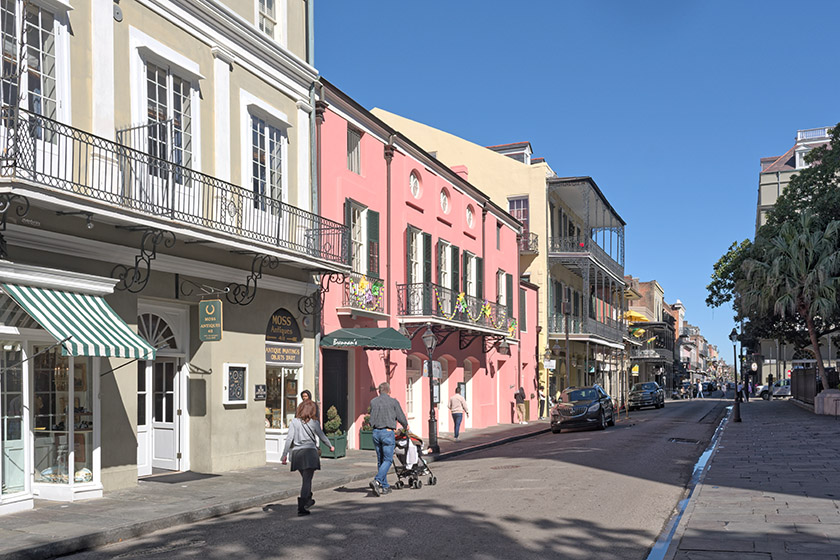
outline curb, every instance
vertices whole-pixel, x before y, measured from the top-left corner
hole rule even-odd
[[[52,542],[22,548],[18,550],[0,554],[1,560],[38,560],[66,555],[139,537],[167,528],[206,520],[242,511],[274,502],[296,497],[299,489],[294,488],[281,491],[267,493],[239,500],[188,511],[157,519],[133,523],[122,527],[100,531]],[[429,463],[451,459],[465,454],[490,448],[549,432],[550,428],[546,428],[452,451],[425,458]],[[330,489],[375,476],[376,472],[366,473],[328,479],[313,483],[313,492]]]
[[[689,491],[688,502],[680,517],[679,521],[672,534],[668,548],[662,553],[661,560],[673,560],[679,551],[679,544],[696,506],[696,497],[704,484],[705,479],[711,467],[715,455],[717,454],[720,442],[720,438],[716,438],[713,444],[713,448],[705,466],[700,474],[696,483]],[[732,414],[732,409],[730,408],[721,423],[720,437],[730,425]],[[654,554],[652,549],[648,559]]]

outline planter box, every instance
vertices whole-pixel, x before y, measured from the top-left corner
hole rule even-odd
[[[322,458],[338,458],[346,456],[347,440],[346,434],[339,436],[327,436],[335,450],[333,453],[322,443],[320,443],[321,454]]]
[[[362,450],[376,450],[373,443],[372,430],[359,430],[359,448]]]

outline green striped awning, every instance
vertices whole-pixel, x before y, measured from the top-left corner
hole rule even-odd
[[[62,346],[64,355],[102,357],[116,357],[142,359],[154,359],[156,352],[154,348],[131,330],[128,326],[101,297],[49,289],[8,284],[2,284],[3,290],[10,296],[33,318],[58,341],[69,338]]]

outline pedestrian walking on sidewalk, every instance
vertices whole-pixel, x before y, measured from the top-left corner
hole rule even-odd
[[[545,410],[547,402],[545,392],[544,394],[544,389],[541,384],[538,388],[539,410],[540,411],[539,418],[542,419],[546,416]]]
[[[700,398],[704,398],[702,382],[698,381],[697,384],[697,397]]]
[[[460,394],[461,388],[459,385],[455,390],[455,394],[449,399],[449,408],[453,419],[454,427],[454,438],[457,443],[460,431],[460,429],[464,415],[469,416],[469,412],[464,397]]]
[[[318,449],[318,438],[329,447],[330,451],[335,451],[333,447],[317,421],[317,406],[310,398],[300,403],[297,408],[295,417],[290,423],[281,460],[281,464],[286,464],[288,455],[291,449],[291,470],[300,472],[302,481],[297,514],[301,516],[310,514],[309,509],[316,503],[312,497],[312,482],[315,470],[320,470],[320,455]]]
[[[390,384],[385,381],[378,386],[379,395],[370,401],[370,422],[373,428],[372,436],[377,458],[378,471],[376,477],[369,485],[376,496],[390,493],[391,489],[387,481],[387,475],[392,465],[395,446],[395,433],[397,422],[408,430],[408,422],[398,401],[390,396]]]
[[[520,387],[519,391],[514,394],[515,401],[516,405],[516,410],[518,418],[519,424],[527,424],[527,421],[525,419],[525,401],[526,395],[523,387]]]

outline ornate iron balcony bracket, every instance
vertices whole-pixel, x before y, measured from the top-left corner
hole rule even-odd
[[[484,335],[483,344],[484,352],[487,353],[507,338],[503,335]]]
[[[134,266],[130,268],[124,265],[116,265],[112,271],[111,276],[120,279],[115,288],[133,293],[141,292],[149,282],[151,268],[151,261],[155,259],[158,246],[162,244],[169,249],[175,245],[176,238],[173,232],[151,228],[142,228],[143,234],[140,246],[140,255],[136,256]]]
[[[257,282],[263,275],[263,270],[266,266],[271,269],[276,269],[280,264],[280,260],[276,257],[262,254],[258,254],[254,256],[251,267],[251,273],[247,278],[245,284],[229,283],[226,295],[227,300],[231,303],[244,306],[251,304],[256,295],[257,289]]]
[[[7,213],[13,203],[18,205],[15,212],[18,217],[23,217],[29,212],[30,206],[29,200],[25,197],[20,195],[7,193],[2,193],[0,196],[0,259],[8,259],[7,243],[1,232],[6,231],[7,219]]]
[[[479,333],[475,333],[467,331],[461,330],[459,333],[459,349],[464,350],[467,348],[478,338],[482,337],[483,335]]]
[[[320,312],[323,308],[326,295],[329,291],[331,284],[343,285],[346,280],[346,274],[342,272],[323,272],[320,277],[320,283],[317,289],[310,296],[302,296],[298,302],[298,309],[304,315],[314,315],[316,311]]]

